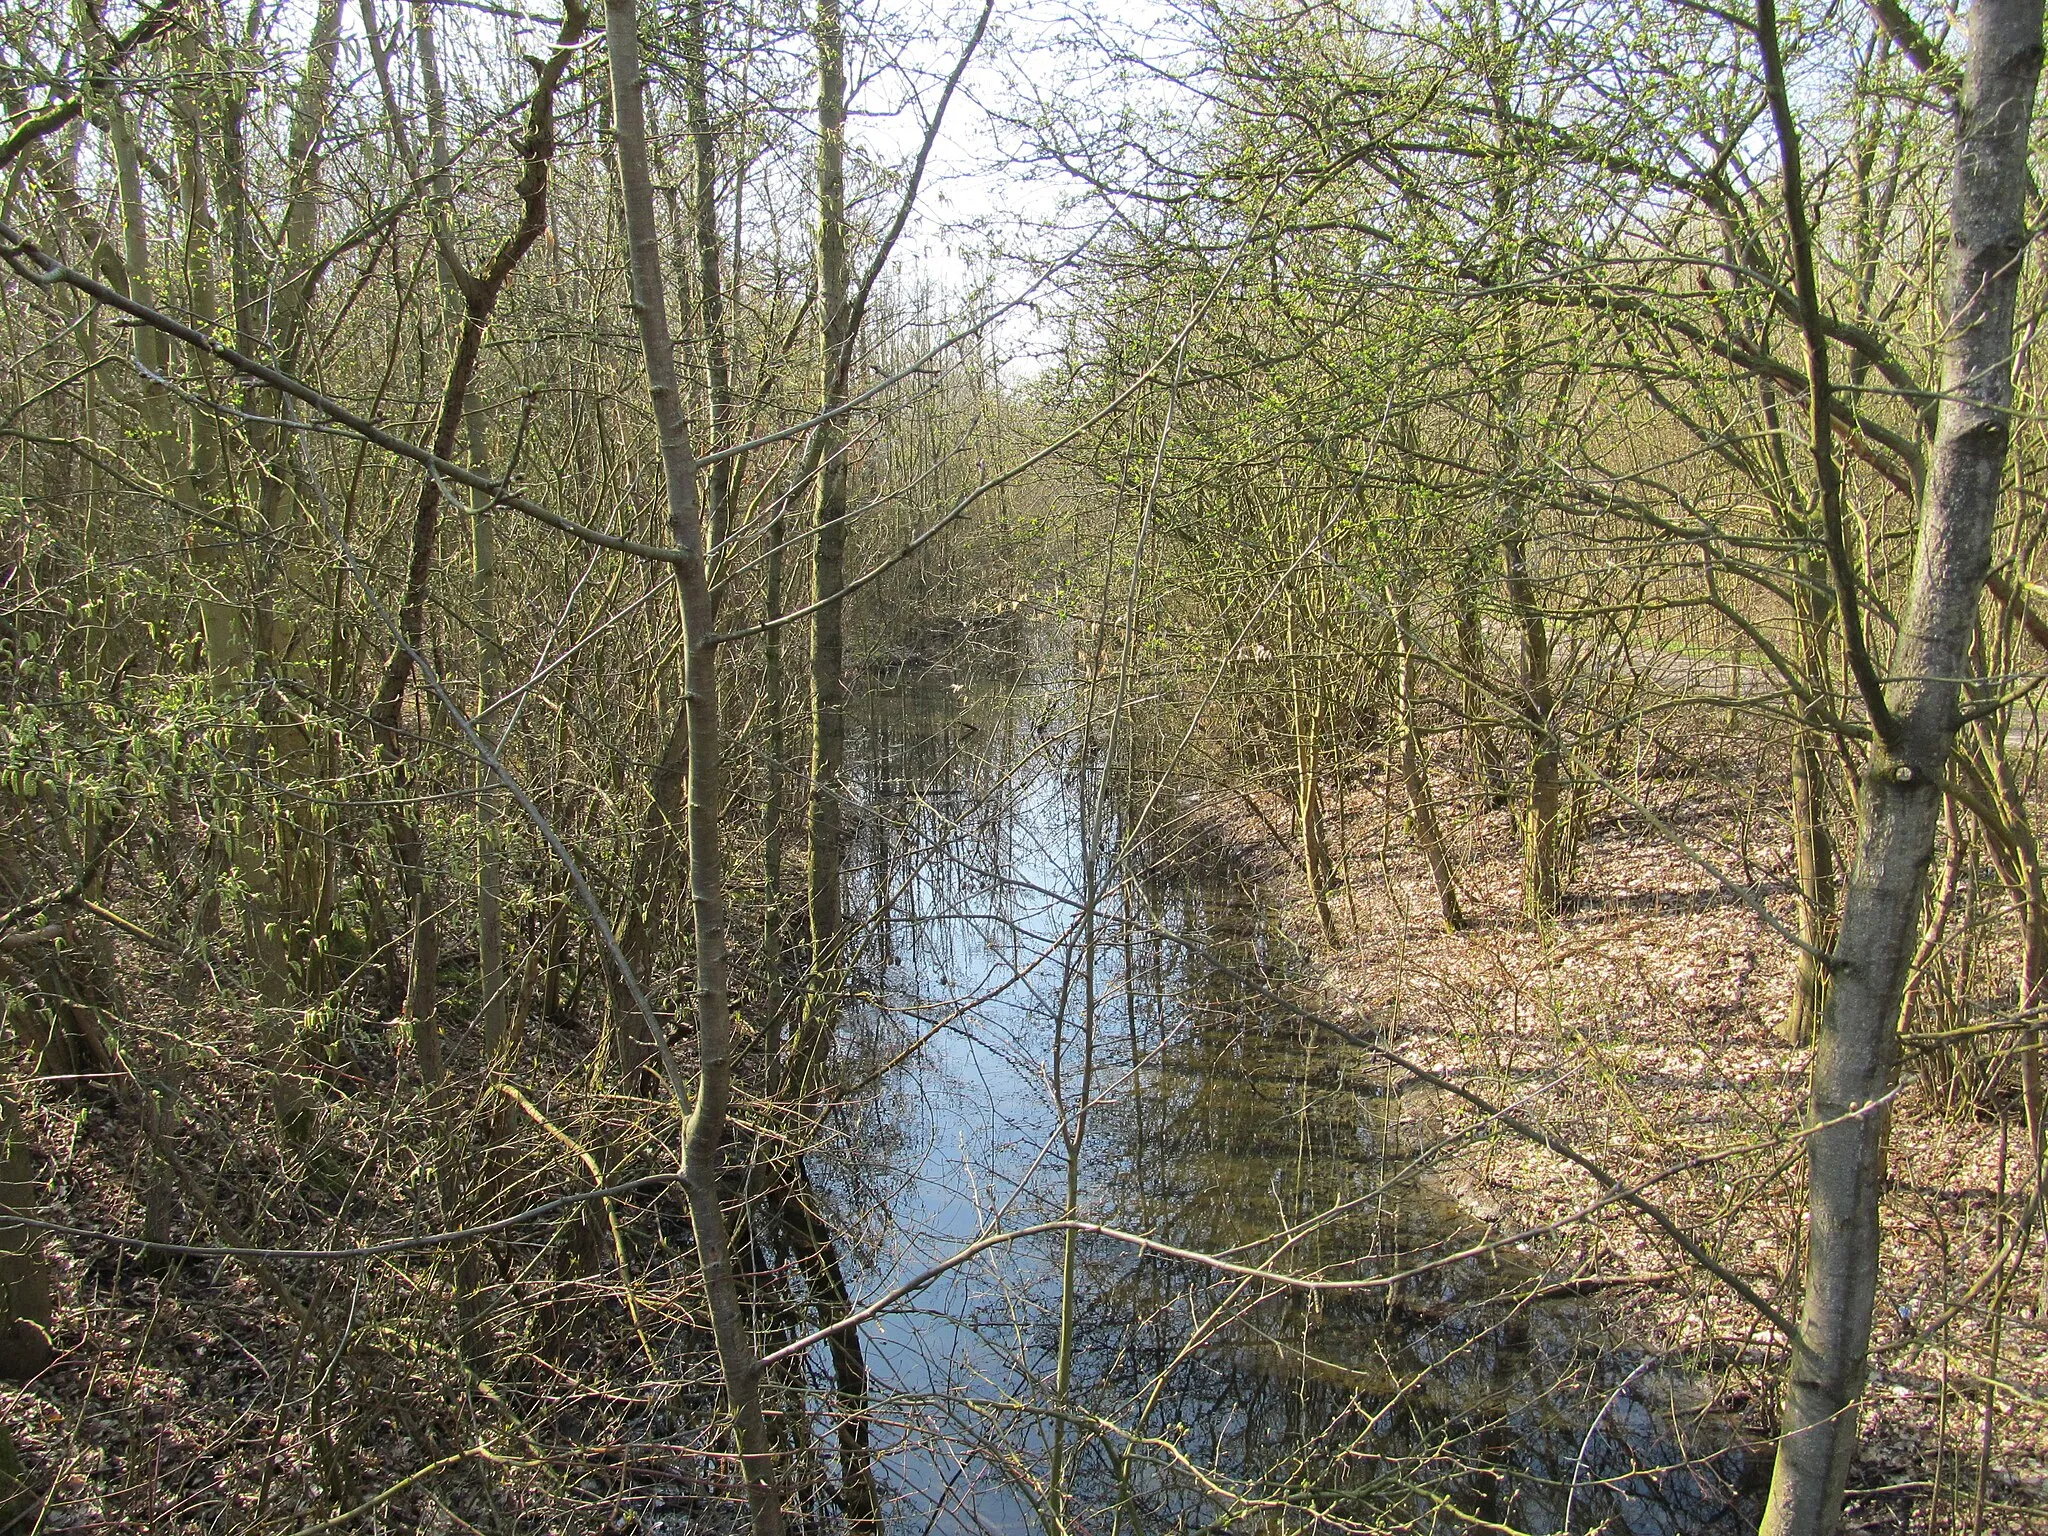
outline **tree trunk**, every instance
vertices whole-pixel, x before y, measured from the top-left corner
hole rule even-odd
[[[1505,583],[1521,638],[1520,713],[1530,748],[1528,797],[1522,813],[1524,858],[1523,912],[1531,922],[1556,916],[1563,900],[1565,863],[1569,853],[1563,788],[1564,757],[1554,730],[1555,699],[1550,639],[1530,569],[1526,526],[1517,507],[1503,541]]]
[[[1799,937],[1810,949],[1797,957],[1791,997],[1778,1034],[1790,1045],[1806,1045],[1823,1009],[1827,987],[1827,969],[1817,955],[1826,953],[1833,937],[1836,897],[1834,842],[1826,824],[1826,772],[1822,740],[1819,732],[1803,723],[1795,730],[1791,774],[1791,815],[1798,895]]]
[[[828,980],[839,963],[837,941],[841,918],[845,788],[845,700],[843,602],[848,485],[843,422],[836,417],[819,425],[814,455],[817,479],[813,566],[811,758],[808,800],[809,916],[813,994],[792,1052],[790,1083],[799,1099],[808,1095],[818,1064],[828,1047],[836,1009],[836,990]],[[843,21],[839,0],[819,0],[814,26],[819,76],[817,163],[820,410],[829,412],[844,402],[851,297],[848,288],[844,157],[846,113]]]
[[[1794,477],[1776,390],[1768,385],[1760,389],[1760,406],[1767,429],[1763,441],[1775,483],[1773,496],[1786,537],[1797,549],[1789,565],[1803,691],[1794,699],[1798,719],[1792,742],[1790,795],[1791,826],[1797,887],[1799,936],[1807,948],[1798,955],[1787,1010],[1778,1027],[1779,1038],[1797,1047],[1809,1043],[1824,1005],[1828,978],[1824,956],[1832,946],[1839,901],[1838,854],[1827,822],[1828,778],[1825,751],[1831,722],[1828,638],[1834,623],[1831,576],[1826,555]]]
[[[814,965],[822,975],[838,928],[843,827],[844,705],[842,588],[844,584],[847,496],[844,430],[836,419],[820,427],[813,565],[814,601],[819,605],[813,622],[812,673],[813,750],[809,806],[810,914]],[[844,163],[846,112],[842,20],[838,0],[820,0],[815,26],[819,76],[817,179],[820,330],[821,411],[843,404],[842,366],[849,309]]]
[[[787,537],[789,492],[778,495],[766,532],[767,549],[762,602],[763,621],[771,625],[762,636],[762,697],[766,717],[766,779],[761,808],[763,888],[761,1046],[763,1058],[773,1067],[781,1056],[785,1006],[785,951],[783,899],[786,777],[785,752],[788,693],[780,620],[784,601],[784,543]]]
[[[1911,585],[1884,698],[1894,725],[1869,762],[1860,798],[1858,845],[1837,940],[1832,984],[1818,1033],[1809,1108],[1810,1185],[1804,1298],[1786,1382],[1781,1434],[1763,1529],[1765,1536],[1824,1536],[1838,1528],[1844,1487],[1857,1447],[1857,1409],[1865,1382],[1879,1257],[1879,1192],[1885,1097],[1893,1084],[1900,1000],[1921,917],[1922,893],[1941,809],[1943,772],[1953,741],[1992,540],[2010,431],[2013,316],[2023,254],[2029,128],[2042,55],[2042,0],[1978,0],[1969,13],[1970,49],[1957,129],[1942,384],[1931,474],[1924,496]],[[1775,34],[1774,7],[1762,0],[1758,29]]]
[[[1509,773],[1491,722],[1492,701],[1485,681],[1488,673],[1485,640],[1478,606],[1470,590],[1461,584],[1456,598],[1458,663],[1461,674],[1463,728],[1470,760],[1470,769],[1490,809],[1504,809],[1509,803]]]
[[[1434,804],[1424,748],[1415,716],[1416,662],[1408,631],[1406,607],[1394,607],[1397,654],[1397,724],[1402,744],[1402,770],[1409,805],[1412,831],[1425,856],[1437,893],[1442,920],[1447,931],[1457,932],[1466,926],[1448,852]]]
[[[11,1103],[0,1099],[0,1380],[31,1381],[44,1371],[52,1359],[53,1296],[49,1263],[40,1250],[37,1233],[5,1218],[32,1213],[39,1204],[42,1191],[20,1127],[19,1115]]]
[[[649,799],[626,882],[626,906],[617,923],[621,951],[636,977],[646,980],[652,963],[668,938],[667,904],[672,869],[679,847],[689,749],[687,705],[675,722],[649,783]],[[630,1091],[657,1051],[624,979],[608,972],[608,1011],[617,1081]]]
[[[724,1386],[733,1417],[755,1536],[781,1536],[783,1521],[779,1479],[762,1409],[759,1362],[746,1326],[719,1186],[732,1082],[732,1035],[726,947],[728,919],[719,832],[721,747],[715,625],[697,483],[698,468],[689,439],[663,288],[660,243],[647,146],[636,0],[607,0],[606,27],[618,175],[629,245],[631,292],[659,438],[671,538],[683,557],[672,565],[683,611],[688,731],[688,866],[696,952],[695,1016],[699,1070],[695,1098],[684,1131],[683,1177]]]
[[[703,384],[709,451],[729,445],[735,411],[731,383],[730,341],[725,314],[724,255],[718,220],[717,170],[718,143],[710,112],[708,6],[705,0],[690,0],[686,8],[682,79],[692,151],[693,193],[691,212],[696,272],[696,295],[703,342],[704,371]],[[704,476],[704,509],[710,554],[716,556],[727,535],[738,460],[727,457],[709,467]]]
[[[455,455],[484,341],[499,302],[516,268],[547,226],[550,172],[556,148],[554,100],[587,24],[588,12],[580,0],[566,4],[552,51],[540,68],[520,141],[519,222],[474,273],[461,263],[451,242],[443,242],[443,277],[462,299],[456,336],[437,416],[432,452],[445,461]],[[381,758],[389,769],[396,792],[386,818],[414,919],[409,976],[431,963],[438,950],[436,915],[418,810],[404,803],[410,755],[399,721],[424,635],[429,590],[438,555],[444,482],[439,475],[423,475],[410,531],[407,571],[397,619],[399,631],[368,715]],[[411,1018],[423,1053],[440,1048],[429,1037],[437,1027],[431,1006]],[[439,95],[430,46],[422,59],[431,89]],[[400,114],[394,100],[388,102],[396,135]],[[409,1001],[416,984],[408,980]]]
[[[1982,802],[1976,811],[1988,847],[2008,888],[2021,932],[2022,949],[2017,991],[2017,1011],[2026,1018],[2048,998],[2048,883],[2044,883],[2040,846],[2027,805],[2024,785],[2016,779],[1992,721],[1981,719],[1975,723],[1975,740],[1959,743],[1955,762],[1971,775]],[[2040,1028],[2031,1022],[2016,1038],[2028,1143],[2039,1157],[2044,1129],[2043,1087],[2040,1075]],[[1975,1091],[1980,1093],[1995,1085],[1996,1070]],[[1925,960],[1923,953],[1915,955],[1915,972]]]
[[[494,1060],[507,1041],[510,980],[503,923],[503,880],[505,817],[488,769],[478,766],[478,838],[476,886],[480,1005],[479,1012],[486,1060]],[[504,674],[501,634],[497,616],[498,563],[493,513],[479,506],[472,513],[472,588],[478,648],[477,708],[480,718],[502,690]],[[479,472],[488,472],[486,448],[478,418],[470,416],[471,462]]]
[[[1328,847],[1320,785],[1320,732],[1322,705],[1311,680],[1304,677],[1295,636],[1296,620],[1290,608],[1287,621],[1290,685],[1290,708],[1296,759],[1296,813],[1305,875],[1325,941],[1335,945],[1338,933],[1329,894],[1335,883],[1335,866]]]

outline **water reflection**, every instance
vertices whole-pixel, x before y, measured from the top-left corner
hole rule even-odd
[[[848,900],[870,917],[836,1065],[855,1093],[819,1166],[860,1295],[901,1282],[986,1233],[1070,1215],[1235,1263],[1337,1281],[1423,1270],[1393,1287],[1305,1292],[1090,1235],[1072,1241],[1072,1305],[1062,1313],[1064,1237],[1056,1232],[989,1250],[866,1331],[888,1522],[893,1531],[1454,1529],[1480,1521],[1527,1531],[1734,1532],[1753,1529],[1754,1503],[1737,1489],[1754,1471],[1693,1381],[1603,1334],[1591,1304],[1533,1297],[1543,1280],[1513,1253],[1441,1261],[1479,1235],[1454,1208],[1419,1185],[1380,1113],[1391,1086],[1375,1068],[1266,1006],[1160,935],[1181,935],[1240,971],[1285,972],[1252,893],[1219,874],[1119,858],[1119,806],[1145,798],[1103,778],[1099,733],[1085,730],[1083,688],[1019,673],[934,676],[870,695],[854,760],[859,810]]]

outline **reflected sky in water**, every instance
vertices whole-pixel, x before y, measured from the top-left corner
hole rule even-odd
[[[1180,804],[1138,775],[1103,776],[1107,685],[1085,732],[1086,685],[1019,672],[942,673],[867,695],[852,757],[857,830],[847,870],[850,908],[869,917],[838,1054],[842,1081],[863,1084],[818,1160],[857,1296],[900,1282],[985,1234],[1071,1214],[1178,1247],[1292,1274],[1342,1279],[1388,1276],[1464,1248],[1485,1235],[1415,1178],[1410,1155],[1381,1131],[1394,1085],[1379,1068],[1280,1015],[1197,958],[1285,981],[1286,959],[1250,892],[1195,858],[1150,868],[1166,836],[1127,846],[1124,819],[1149,800],[1152,831]],[[1735,1487],[1756,1474],[1695,1381],[1601,1332],[1597,1303],[1527,1299],[1546,1279],[1515,1253],[1445,1263],[1392,1287],[1306,1293],[1090,1236],[1075,1239],[1066,1391],[1060,1389],[1064,1239],[1052,1233],[991,1249],[865,1330],[889,1527],[896,1533],[1046,1530],[1056,1467],[1066,1528],[1086,1532],[1472,1529],[1470,1518],[1528,1531],[1745,1532],[1755,1508]]]

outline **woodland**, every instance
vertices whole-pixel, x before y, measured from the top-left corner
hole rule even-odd
[[[2040,320],[2042,0],[1304,0],[898,4],[893,0],[0,0],[0,1532],[871,1533],[2048,1532],[2048,873],[2041,689],[2048,672],[2048,440],[2031,385]]]

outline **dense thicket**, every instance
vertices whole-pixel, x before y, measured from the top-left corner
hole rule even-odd
[[[1751,1298],[1790,1341],[1791,1366],[1767,1529],[1828,1529],[1837,1520],[1867,1356],[1902,996],[1910,997],[1928,1081],[1948,1103],[2013,1117],[2038,1169],[2043,1107],[2035,1040],[2042,951],[2032,693],[2047,632],[2033,606],[2040,526],[2027,488],[2042,454],[2024,345],[2043,293],[2021,230],[2040,16],[1977,6],[1967,46],[1886,5],[1786,18],[1662,7],[1555,10],[1484,5],[1393,12],[1330,6],[1310,28],[1252,9],[1203,12],[1198,46],[1204,102],[1166,152],[1069,115],[1046,140],[1128,216],[1093,276],[1100,295],[1081,378],[1107,393],[1163,352],[1132,431],[1095,441],[1099,472],[1134,504],[1120,548],[1150,568],[1166,625],[1152,663],[1194,662],[1201,709],[1257,701],[1238,746],[1285,788],[1300,875],[1334,944],[1333,895],[1350,877],[1328,853],[1326,787],[1378,757],[1400,789],[1447,928],[1466,924],[1446,821],[1488,801],[1511,809],[1522,845],[1521,908],[1537,923],[1566,911],[1590,817],[1649,821],[1756,909],[1801,956],[1780,1029],[1789,1044],[1814,1043],[1809,1247],[1800,1319]],[[1707,766],[1695,705],[1714,696],[1749,717],[1759,769],[1784,785],[1792,900],[1766,907],[1727,849],[1660,821],[1644,752]],[[1958,888],[1998,897],[1959,915]]]
[[[849,697],[1040,589],[1082,658],[1078,735],[1127,772],[1120,838],[1148,847],[1164,781],[1224,783],[1288,846],[1325,948],[1341,953],[1361,924],[1348,808],[1368,781],[1398,810],[1443,927],[1470,925],[1475,838],[1503,811],[1519,844],[1518,918],[1544,935],[1590,893],[1580,854],[1603,823],[1664,837],[1795,960],[1772,1015],[1785,1062],[1813,1047],[1810,1108],[1754,1156],[1806,1174],[1804,1247],[1765,1273],[1571,1150],[1614,1208],[1761,1330],[1776,1443],[1767,1530],[1838,1528],[1882,1283],[1886,1137],[1911,1063],[1921,1108],[2003,1127],[1996,1252],[1929,1306],[1990,1305],[1982,1416],[1989,1463],[2007,1300],[2038,1259],[2044,1104],[2037,1053],[2048,953],[2036,688],[2047,643],[2033,338],[2048,287],[2030,253],[2038,3],[1979,0],[1963,24],[1883,3],[1788,13],[1671,5],[1196,6],[1119,61],[1107,26],[976,62],[1004,15],[565,4],[557,16],[452,0],[272,10],[169,0],[133,11],[0,6],[5,349],[0,908],[12,1213],[58,1224],[10,1229],[8,1519],[287,1530],[427,1506],[507,1530],[624,1519],[657,1483],[696,1522],[877,1528],[894,1485],[876,1462],[856,1285],[804,1156],[873,1109],[837,1035],[870,958],[846,863],[870,817],[848,761]],[[1031,300],[1063,305],[1042,370],[997,355],[1022,310],[907,270],[900,255],[963,84],[1008,109],[1005,153],[1062,176],[1078,249],[1016,241]],[[127,1363],[126,1450],[95,1429],[96,1350],[140,1290],[178,1352]],[[1050,1529],[1067,1529],[1074,1234],[1067,1232],[1048,1469],[1018,1468]],[[1750,824],[1673,823],[1664,784],[1726,776],[1734,755],[1783,876],[1750,869]],[[1230,1487],[1186,1467],[1228,1520],[1353,1520],[1306,1483]],[[1565,1157],[1560,1139],[1474,1098],[1498,1127]],[[1087,1141],[1063,1119],[1072,1222]],[[1385,1503],[1427,1526],[1459,1503]]]

